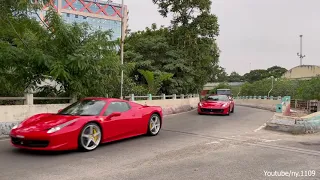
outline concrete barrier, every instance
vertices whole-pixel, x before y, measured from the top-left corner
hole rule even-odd
[[[0,106],[0,114],[3,116],[0,116],[0,137],[8,135],[12,127],[16,124],[23,120],[36,114],[43,113],[55,113],[59,110],[65,108],[70,104],[43,104],[41,105],[12,105]],[[137,103],[144,105],[150,105],[161,106],[163,109],[163,113],[165,116],[167,115],[179,113],[189,111],[196,108],[199,101],[199,97],[193,97],[195,98],[177,99],[153,100],[146,100],[134,101]]]
[[[271,119],[267,121],[265,129],[285,132],[295,134],[303,134],[316,133],[320,132],[320,112],[315,113],[305,116],[300,116],[295,113],[289,113],[290,109],[290,105],[286,104],[284,109],[278,113],[275,113]],[[285,100],[281,99],[276,100],[262,99],[235,99],[235,105],[267,110],[274,112],[276,112],[277,105],[281,104]]]
[[[305,134],[316,133],[320,132],[320,112],[318,112],[305,116],[301,117],[287,116],[283,115],[280,113],[276,113],[271,119],[271,120],[266,123],[266,129],[278,131],[286,132],[294,134]]]

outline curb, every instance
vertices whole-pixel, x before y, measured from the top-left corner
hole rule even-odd
[[[317,118],[308,118],[290,117],[286,117],[279,115],[275,114],[270,121],[266,123],[266,125],[265,129],[268,130],[279,131],[288,133],[296,135],[307,134],[319,133],[320,131],[320,116],[317,120]],[[275,107],[268,107],[259,105],[247,104],[236,104],[236,106],[240,106],[258,109],[267,110],[272,112],[276,112]]]
[[[283,116],[275,114],[270,121],[266,123],[266,125],[265,129],[269,130],[280,131],[289,133],[297,135],[302,134],[311,134],[320,132],[320,119],[308,118],[295,117]]]

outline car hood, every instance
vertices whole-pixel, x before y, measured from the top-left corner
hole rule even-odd
[[[203,108],[204,107],[219,107],[223,106],[223,105],[228,103],[229,102],[219,101],[203,101],[201,103]]]
[[[29,118],[21,123],[20,127],[19,128],[20,131],[40,131],[47,130],[58,125],[62,124],[75,119],[79,118],[81,116],[70,116],[54,114],[40,114]]]

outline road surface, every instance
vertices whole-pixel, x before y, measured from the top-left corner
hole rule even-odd
[[[92,152],[86,153],[77,152],[55,153],[34,153],[15,149],[10,145],[8,140],[0,140],[0,180],[110,180],[145,180],[149,179],[158,180],[181,180],[185,179],[210,180],[235,180],[289,179],[284,177],[271,176],[274,171],[291,172],[291,176],[305,176],[291,179],[320,179],[320,135],[314,135],[295,136],[263,130],[264,123],[272,116],[271,112],[243,107],[236,107],[235,113],[230,116],[214,116],[198,115],[195,111],[166,117],[163,128],[158,136],[154,137],[143,136],[104,145]]]

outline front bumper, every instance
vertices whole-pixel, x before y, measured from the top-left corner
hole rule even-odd
[[[229,113],[229,107],[221,108],[216,108],[200,107],[199,105],[198,109],[198,113],[201,114],[225,114],[225,115]]]
[[[59,151],[76,149],[78,146],[78,133],[74,132],[62,132],[50,134],[48,134],[45,132],[34,132],[24,133],[12,131],[10,134],[10,138],[11,144],[15,147],[22,149],[34,150],[51,151]]]

